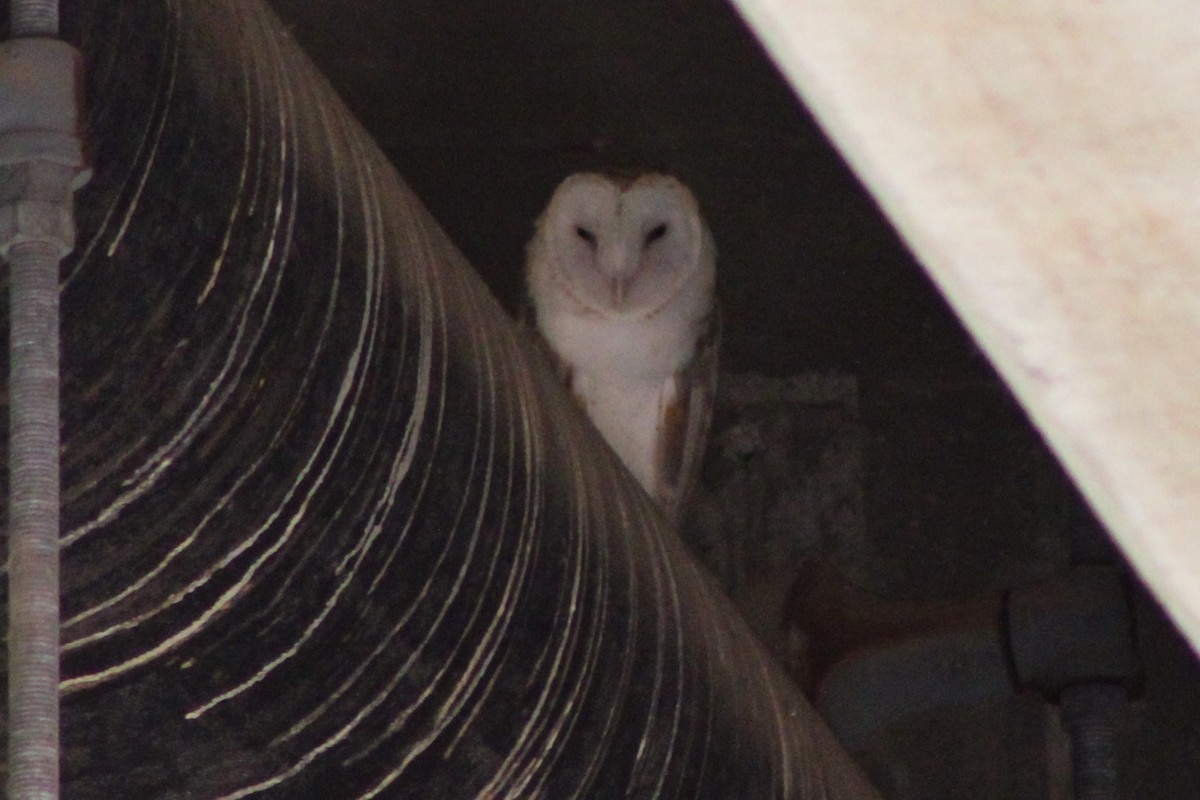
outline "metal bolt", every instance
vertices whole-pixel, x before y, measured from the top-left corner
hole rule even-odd
[[[1061,714],[1063,727],[1071,737],[1075,796],[1076,800],[1119,800],[1119,775],[1117,753],[1117,734],[1119,714],[1127,699],[1126,691],[1119,685],[1100,683],[1085,683],[1069,687],[1061,693]]]

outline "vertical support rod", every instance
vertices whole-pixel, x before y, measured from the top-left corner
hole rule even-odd
[[[1062,723],[1071,738],[1075,800],[1119,800],[1120,791],[1117,746],[1118,742],[1118,716],[1127,696],[1125,690],[1117,685],[1098,683],[1087,683],[1066,688],[1062,694]]]
[[[9,773],[8,796],[11,800],[52,800],[59,797],[59,312],[58,279],[59,251],[51,244],[33,241],[14,246],[9,253],[11,338],[10,367],[9,680]]]
[[[37,238],[12,244],[7,254],[10,274],[9,562],[8,697],[9,708],[8,797],[12,800],[58,800],[60,787],[59,696],[60,583],[59,574],[60,471],[59,456],[59,299],[58,276],[61,249],[55,242]],[[59,18],[58,0],[11,0],[10,9],[12,37],[57,37]]]

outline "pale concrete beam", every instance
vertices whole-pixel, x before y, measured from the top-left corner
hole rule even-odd
[[[1176,0],[1151,3],[1086,0],[736,0],[743,13],[1004,376],[1123,548],[1195,646],[1200,640],[1200,104],[1200,4]]]

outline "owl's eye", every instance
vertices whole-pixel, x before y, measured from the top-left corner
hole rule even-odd
[[[652,229],[646,234],[644,242],[646,246],[647,246],[664,237],[667,232],[667,223],[662,223]]]
[[[596,235],[593,232],[582,226],[578,226],[574,229],[577,235],[590,246],[594,248],[597,243]]]

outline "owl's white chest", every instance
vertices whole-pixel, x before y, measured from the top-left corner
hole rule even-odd
[[[606,317],[560,313],[551,313],[538,318],[542,333],[560,357],[572,366],[573,371],[640,382],[658,383],[678,371],[693,353],[698,332],[697,324],[674,314],[664,313],[647,319],[630,316]]]
[[[607,318],[553,313],[538,319],[543,335],[563,361],[571,367],[573,391],[584,404],[591,420],[645,489],[653,495],[658,478],[658,444],[664,406],[675,399],[675,375],[694,355],[699,323],[668,312],[646,320],[630,317]]]

